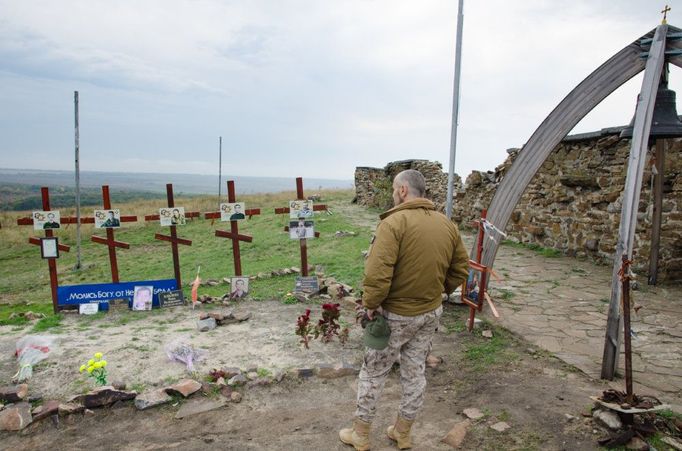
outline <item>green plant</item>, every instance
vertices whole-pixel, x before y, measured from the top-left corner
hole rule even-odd
[[[41,318],[33,327],[32,332],[39,332],[47,330],[52,328],[59,327],[62,320],[61,315],[52,315],[44,317],[46,318]]]
[[[269,377],[272,375],[272,372],[269,370],[265,368],[258,368],[257,371],[258,376],[262,378]]]
[[[286,305],[291,305],[299,303],[299,301],[293,294],[289,293],[283,298],[282,303]]]
[[[87,363],[81,366],[79,370],[80,373],[87,372],[88,376],[93,378],[97,384],[103,386],[107,384],[107,370],[106,372],[107,361],[103,359],[103,355],[100,351],[94,354],[94,359],[89,359]]]

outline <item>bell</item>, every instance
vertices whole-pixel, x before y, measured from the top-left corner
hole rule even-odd
[[[676,93],[672,90],[668,89],[667,68],[665,68],[661,76],[656,97],[649,137],[650,140],[680,137],[682,136],[682,123],[677,115],[676,106]],[[633,117],[632,121],[620,134],[620,138],[632,138],[635,118]]]

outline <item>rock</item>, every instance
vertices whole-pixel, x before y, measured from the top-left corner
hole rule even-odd
[[[274,372],[273,378],[277,383],[281,382],[284,378],[286,373],[282,370],[278,370]]]
[[[348,376],[353,376],[358,374],[359,370],[352,365],[343,362],[335,365],[327,364],[322,364],[318,366],[317,371],[317,377],[325,379],[330,379],[343,377]]]
[[[137,396],[134,403],[136,408],[139,410],[144,410],[167,403],[172,401],[172,397],[163,389],[158,389],[152,391],[143,393]]]
[[[203,381],[205,382],[201,382],[201,388],[200,390],[202,395],[208,395],[212,393],[213,392],[214,384],[207,382]]]
[[[197,328],[200,332],[205,332],[216,328],[217,324],[215,319],[209,317],[209,318],[201,320],[200,320],[196,322]]]
[[[0,403],[0,410],[1,412],[4,408],[4,404]]]
[[[665,436],[661,438],[663,442],[670,446],[677,451],[682,451],[682,443],[669,436]]]
[[[184,403],[174,417],[176,419],[180,419],[217,409],[225,406],[227,400],[221,399],[212,400],[203,398],[197,398]]]
[[[314,370],[309,368],[298,368],[297,373],[298,377],[303,378],[308,378],[313,376],[314,374]]]
[[[14,386],[6,386],[0,387],[0,400],[10,403],[20,402],[26,398],[28,394],[28,384],[19,384]]]
[[[165,388],[166,393],[180,395],[186,398],[201,389],[202,385],[198,382],[192,379],[184,379],[169,387]]]
[[[36,403],[42,401],[43,397],[41,394],[32,394],[34,395],[29,395],[26,399],[27,402],[32,403]]]
[[[482,336],[486,338],[492,338],[493,336],[493,332],[490,330],[486,330],[482,331]]]
[[[58,414],[60,402],[56,400],[50,400],[35,408],[32,413],[33,419],[34,422],[45,418],[49,416]]]
[[[476,420],[484,417],[485,415],[477,408],[468,408],[463,410],[463,414],[468,418],[474,420]]]
[[[465,437],[468,429],[471,425],[471,421],[467,419],[463,421],[456,424],[441,441],[447,444],[456,449],[459,448]]]
[[[236,367],[229,367],[227,368],[223,368],[222,370],[224,374],[224,378],[229,380],[231,378],[237,375],[241,374],[241,369]]]
[[[650,448],[648,444],[643,440],[638,437],[633,437],[625,446],[625,448],[629,450],[644,451],[649,451]]]
[[[227,386],[225,386],[220,389],[220,394],[226,398],[226,399],[231,400],[231,396],[233,392],[231,387]]]
[[[19,402],[0,411],[0,430],[5,431],[18,431],[23,429],[33,422],[30,410],[30,404],[26,402]]]
[[[232,392],[231,395],[231,401],[235,403],[238,403],[242,401],[242,397],[241,393],[237,392]]]
[[[248,380],[250,380],[252,381],[258,378],[259,376],[257,372],[253,371],[249,372],[248,372],[246,376]]]
[[[224,377],[219,377],[216,381],[216,385],[221,386],[225,386],[227,385],[225,380]]]
[[[85,409],[84,411],[84,415],[89,416],[91,416],[95,414],[95,412],[94,411],[89,409]]]
[[[209,286],[216,286],[220,284],[220,282],[216,280],[212,279],[210,279],[205,283]]]
[[[572,422],[572,421],[576,420],[576,417],[570,414],[566,414],[564,415],[567,420],[567,421]]]
[[[59,415],[63,416],[77,413],[81,412],[86,408],[82,405],[74,402],[66,402],[68,403],[63,403],[59,405],[58,410]]]
[[[610,429],[613,430],[618,430],[622,428],[622,423],[618,415],[613,411],[597,409],[593,413],[593,418]]]
[[[247,378],[242,374],[241,373],[234,376],[227,381],[228,386],[233,386],[243,384],[247,382]]]
[[[493,429],[499,432],[503,432],[510,428],[511,427],[508,423],[504,422],[499,422],[489,426]]]
[[[125,382],[119,381],[113,381],[111,385],[117,390],[126,390],[127,385],[126,384]]]
[[[135,391],[127,391],[117,390],[110,386],[105,386],[96,389],[86,394],[73,397],[67,402],[79,404],[87,408],[91,408],[111,405],[112,404],[118,401],[124,401],[134,399],[137,394]]]

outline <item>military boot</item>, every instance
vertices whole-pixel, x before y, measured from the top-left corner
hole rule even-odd
[[[387,430],[387,434],[390,439],[396,441],[399,449],[408,449],[412,447],[410,435],[410,431],[414,420],[408,420],[398,415],[395,425],[389,426]]]
[[[353,423],[353,427],[351,428],[342,429],[339,433],[340,439],[343,443],[354,446],[355,449],[359,451],[367,451],[370,449],[369,442],[369,434],[371,423],[363,421],[357,417]]]

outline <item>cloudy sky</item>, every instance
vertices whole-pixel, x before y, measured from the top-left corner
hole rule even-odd
[[[411,158],[435,159],[448,168],[457,9],[457,0],[115,0],[0,0],[0,168],[73,169],[74,90],[80,93],[81,170],[217,174],[218,137],[223,136],[223,174],[351,179],[356,166],[383,166],[390,161]],[[473,169],[487,170],[504,161],[506,148],[521,146],[558,102],[606,59],[659,24],[664,3],[650,0],[572,0],[465,1],[459,136],[455,172],[465,176]],[[630,122],[641,81],[641,73],[600,105],[573,130],[583,132]],[[682,27],[682,5],[672,2],[669,23]],[[682,77],[673,66],[670,87],[682,91]]]

